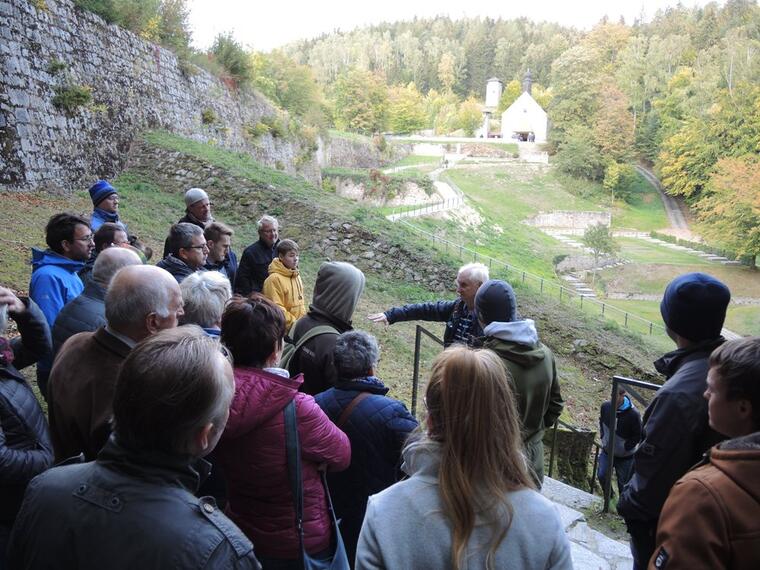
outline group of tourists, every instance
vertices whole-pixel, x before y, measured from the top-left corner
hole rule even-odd
[[[350,263],[330,261],[319,266],[307,310],[296,241],[280,238],[278,220],[266,214],[257,221],[258,240],[244,249],[239,262],[232,248],[233,229],[213,218],[210,196],[198,187],[184,193],[185,215],[169,229],[162,260],[150,266],[151,253],[120,219],[118,190],[103,179],[89,188],[94,210],[90,219],[65,213],[52,216],[45,229],[47,250],[33,250],[33,272],[27,298],[0,286],[0,569],[83,568],[429,568],[572,568],[571,548],[556,510],[539,492],[544,479],[543,432],[557,421],[564,408],[555,356],[540,340],[534,320],[520,316],[514,289],[476,262],[461,267],[456,277],[457,300],[405,305],[367,316],[375,324],[424,319],[445,322],[444,350],[434,359],[425,391],[425,420],[420,424],[377,377],[381,351],[375,336],[354,328],[354,315],[365,285],[364,273]],[[668,379],[644,414],[643,425],[625,392],[614,403],[619,438],[613,459],[620,492],[618,507],[629,529],[636,568],[751,568],[760,565],[760,337],[725,342],[720,334],[730,295],[725,285],[703,273],[678,276],[667,288],[660,309],[676,349],[655,364]],[[20,370],[35,363],[47,415]],[[614,405],[607,402],[600,427],[605,430]],[[15,321],[19,335],[7,337],[7,319]]]

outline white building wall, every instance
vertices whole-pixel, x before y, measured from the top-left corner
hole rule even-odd
[[[533,132],[535,136],[535,143],[543,143],[547,141],[548,127],[548,116],[538,103],[528,93],[523,92],[513,104],[505,110],[502,116],[501,128],[502,136],[505,140],[510,140],[514,132]]]

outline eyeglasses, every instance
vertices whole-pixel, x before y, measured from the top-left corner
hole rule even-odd
[[[208,249],[208,245],[204,243],[205,244],[200,245],[190,246],[182,249],[200,249],[198,250]]]
[[[92,234],[89,235],[84,237],[78,238],[74,238],[74,241],[93,242],[94,240],[94,235]]]

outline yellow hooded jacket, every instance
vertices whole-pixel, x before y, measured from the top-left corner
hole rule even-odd
[[[269,275],[263,285],[263,294],[283,309],[286,322],[286,330],[290,330],[291,326],[302,316],[306,314],[306,309],[302,282],[298,269],[293,270],[286,268],[277,256],[268,267]]]

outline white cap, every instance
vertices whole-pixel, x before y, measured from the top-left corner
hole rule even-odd
[[[204,199],[208,200],[208,195],[203,189],[199,188],[191,188],[185,193],[184,198],[186,206],[190,206],[195,203]]]

